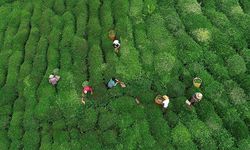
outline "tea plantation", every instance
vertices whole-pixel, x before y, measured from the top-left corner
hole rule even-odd
[[[244,0],[0,0],[0,150],[94,150],[250,150],[250,0]],[[95,94],[87,96],[85,105],[81,104],[82,84],[84,80],[89,80]],[[118,56],[114,51],[111,41],[108,36],[110,30],[115,30],[117,36],[121,42],[121,47]],[[170,99],[169,107],[164,112],[161,106],[155,104],[154,99],[158,95],[168,95]],[[111,77],[115,77],[126,83],[126,88],[117,87],[107,90],[105,85]],[[184,102],[196,92],[203,93],[203,99],[190,109]],[[56,86],[52,86],[48,81],[49,76],[55,68],[59,68],[60,80]],[[194,77],[200,77],[203,81],[200,88],[194,87],[192,81]],[[135,97],[139,100],[140,104],[135,103]]]

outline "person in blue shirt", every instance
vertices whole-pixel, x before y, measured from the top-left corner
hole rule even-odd
[[[113,77],[114,78],[111,78],[107,84],[107,88],[110,89],[116,86],[120,81],[117,79]]]

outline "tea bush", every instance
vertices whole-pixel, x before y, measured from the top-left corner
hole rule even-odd
[[[38,131],[36,130],[29,130],[25,132],[23,138],[23,145],[25,149],[35,149],[39,148],[39,140],[40,140]]]
[[[234,142],[235,140],[226,129],[222,129],[220,130],[214,133],[216,134],[214,135],[216,140],[217,140],[217,144],[219,149],[229,149],[234,147]]]
[[[129,13],[132,19],[132,21],[133,19],[135,23],[138,23],[142,21],[142,17],[143,5],[143,1],[141,0],[131,0],[130,3]]]
[[[250,14],[250,10],[249,12],[250,6],[250,2],[246,0],[241,0],[238,2],[242,5],[240,6],[244,6],[243,7],[244,12]]]
[[[96,132],[87,132],[82,138],[81,145],[82,143],[82,149],[93,149],[91,148],[96,149],[101,149],[101,143],[99,142],[99,138]]]
[[[76,34],[79,36],[85,35],[87,23],[88,12],[87,11],[87,6],[85,0],[79,0],[77,4],[73,10],[74,15],[77,16],[76,19]]]
[[[101,3],[100,0],[88,0],[87,3],[90,9],[91,10],[89,15],[93,17],[97,15],[96,12],[98,12],[99,7]]]
[[[53,10],[54,8],[54,10],[58,15],[62,15],[65,11],[66,7],[65,9],[65,5],[64,0],[55,0]]]
[[[80,122],[79,121],[78,126],[80,129],[80,130],[84,132],[84,131],[88,131],[94,129],[96,124],[97,118],[97,112],[92,108],[88,108],[90,109],[87,109],[83,115],[82,117],[81,115]]]
[[[215,142],[214,141],[211,137],[211,132],[206,126],[204,123],[198,120],[191,120],[190,123],[189,128],[192,135],[194,136],[193,139],[198,142],[200,150],[201,149],[217,149],[216,146]]]
[[[172,135],[173,144],[174,144],[177,149],[187,149],[185,150],[191,149],[195,149],[193,150],[197,149],[197,148],[193,142],[192,141],[190,133],[189,133],[187,128],[181,123],[179,122],[175,128],[173,128]]]
[[[92,46],[95,45],[99,45],[100,34],[101,32],[101,27],[99,21],[100,20],[96,17],[91,17],[93,18],[90,18],[87,26],[88,34],[87,32],[88,37],[88,41],[90,44],[88,45]]]
[[[50,19],[52,15],[53,12],[49,9],[45,10],[42,14],[40,21],[42,25],[40,27],[41,34],[45,35],[49,35],[49,34],[51,30],[51,26],[50,23],[51,25]]]
[[[244,0],[234,1],[212,0],[202,1],[188,0],[168,1],[146,0],[104,0],[48,0],[22,1],[4,0],[0,2],[0,89],[0,145],[1,149],[110,149],[167,149],[194,150],[198,149],[241,150],[249,149],[249,126],[250,122],[249,103],[250,80],[249,73],[249,26],[250,22],[248,2]],[[82,87],[81,83],[88,79],[94,90],[94,94],[85,96],[85,106],[81,102]],[[196,92],[201,92],[204,96],[202,101],[194,105],[190,110],[184,102]],[[118,54],[115,53],[109,35],[109,30],[114,30],[121,43],[121,47]],[[154,98],[158,95],[169,95],[170,103],[166,110],[160,105],[154,104]],[[106,90],[105,85],[111,77],[115,77],[126,83],[126,88],[121,88],[119,84],[114,88]],[[60,80],[56,86],[49,84],[48,78],[55,68],[59,69]],[[200,77],[202,81],[201,88],[196,88],[192,83],[193,77]]]
[[[247,139],[241,140],[238,145],[239,149],[242,150],[246,150],[250,148],[249,139],[248,137]]]
[[[10,144],[10,140],[9,142],[8,138],[6,138],[6,134],[7,134],[5,130],[0,130],[0,140],[1,138],[0,142],[1,148],[6,149],[8,149],[8,145]]]
[[[118,74],[118,75],[126,80],[130,80],[137,79],[141,74],[141,65],[138,59],[139,59],[139,55],[138,52],[131,44],[127,39],[123,39],[122,42],[123,45],[120,60],[116,66],[116,74]]]
[[[181,32],[179,33],[178,34],[178,44],[177,46],[179,50],[178,54],[184,64],[200,61],[203,57],[203,51],[201,47],[190,37],[185,32]]]
[[[39,30],[38,28],[32,28],[30,32],[29,39],[28,39],[26,44],[25,47],[25,53],[24,58],[26,62],[24,66],[24,64],[22,65],[20,70],[20,74],[24,76],[20,77],[20,78],[24,79],[23,78],[29,74],[29,72],[31,72],[32,65],[32,61],[36,51],[36,47],[39,40],[39,35],[40,37]]]
[[[245,72],[246,70],[246,65],[244,60],[241,56],[237,55],[235,55],[231,56],[229,59],[228,57],[227,64],[227,65],[230,71],[229,74],[232,76],[236,76]]]
[[[117,135],[116,131],[112,130],[108,130],[104,132],[103,133],[101,138],[102,140],[100,141],[102,141],[104,146],[109,146],[110,148],[115,146],[118,142],[117,139]]]
[[[250,67],[250,49],[245,49],[247,48],[243,49],[241,53],[242,53],[242,57],[244,58],[246,64],[247,70],[248,71]]]

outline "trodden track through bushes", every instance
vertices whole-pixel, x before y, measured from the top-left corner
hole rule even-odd
[[[56,149],[130,150],[134,149],[175,150],[250,150],[250,71],[250,33],[250,2],[246,0],[205,0],[63,0],[28,0],[24,1],[12,0],[1,0],[0,5],[0,131],[0,150],[11,149],[43,150]],[[196,92],[200,92],[204,95],[202,101],[190,108],[184,102]],[[169,107],[165,110],[159,105],[155,104],[154,99],[158,94],[169,96],[170,100]],[[81,102],[82,94],[82,83],[87,80],[93,88],[93,95],[89,94],[85,96],[85,105]],[[120,40],[121,46],[117,55],[114,50],[109,34],[111,30],[115,30],[116,38]],[[53,86],[48,82],[48,78],[55,68],[59,69],[60,80],[57,85]],[[119,84],[111,89],[107,89],[105,84],[113,77],[126,83],[126,88],[122,88]],[[202,80],[201,88],[194,87],[192,79],[199,76]]]

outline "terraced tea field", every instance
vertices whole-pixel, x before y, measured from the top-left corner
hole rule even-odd
[[[0,149],[48,150],[76,150],[80,149],[87,150],[198,150],[250,150],[250,17],[250,0],[244,0],[0,0],[0,7]],[[84,80],[89,80],[95,94],[87,96],[85,105],[81,104],[82,84]],[[116,55],[108,35],[110,30],[115,30],[117,35],[121,42],[120,54]],[[185,101],[196,92],[201,92],[205,97],[191,109],[186,106]],[[159,94],[169,96],[170,100],[169,106],[166,111],[154,103],[154,99]],[[126,83],[126,88],[117,87],[107,90],[105,84],[114,76]],[[61,78],[57,85],[53,86],[48,82],[49,76],[55,68],[59,68]],[[199,77],[203,80],[201,88],[194,87],[192,81],[194,77]],[[136,104],[135,97],[139,100],[141,104]]]

